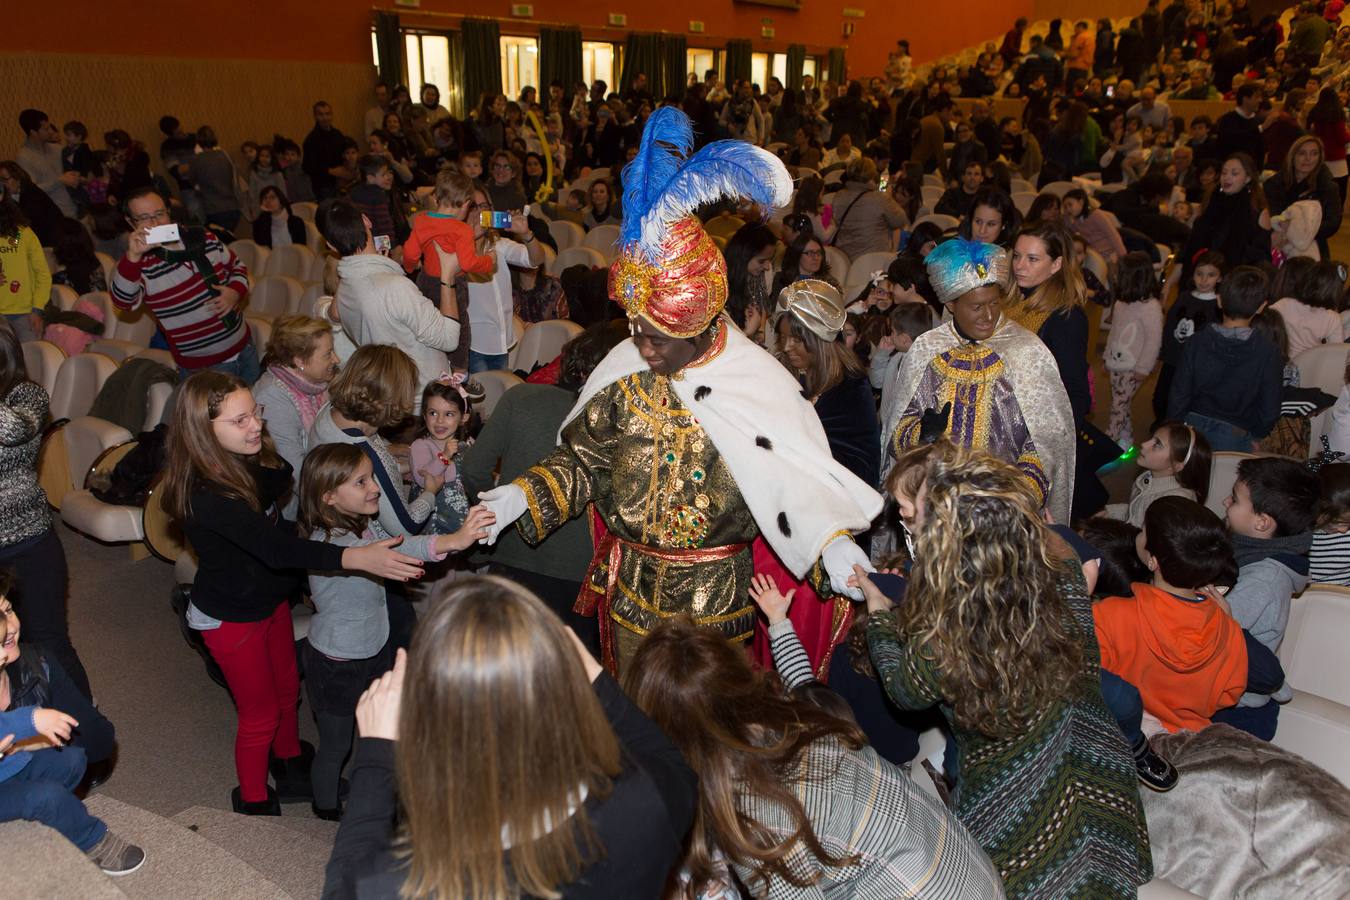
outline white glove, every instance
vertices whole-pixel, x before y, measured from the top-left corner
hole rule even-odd
[[[480,544],[493,545],[501,532],[527,511],[528,505],[524,490],[511,482],[479,494],[479,503],[486,506],[496,515],[495,523],[489,527],[486,537],[479,540]]]
[[[830,542],[824,549],[821,556],[821,562],[830,579],[831,588],[838,594],[844,595],[855,601],[864,600],[861,589],[849,587],[847,582],[854,574],[853,567],[860,564],[868,573],[877,571],[866,554],[850,537],[841,536]]]

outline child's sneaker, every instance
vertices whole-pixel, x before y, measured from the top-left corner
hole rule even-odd
[[[109,830],[95,846],[85,853],[107,875],[115,877],[133,873],[142,866],[146,858],[145,852],[139,847],[128,842]]]
[[[1140,782],[1150,789],[1159,792],[1166,792],[1175,787],[1179,779],[1179,774],[1173,765],[1154,751],[1146,738],[1141,738],[1141,745],[1134,748],[1132,752],[1136,765],[1137,775]]]

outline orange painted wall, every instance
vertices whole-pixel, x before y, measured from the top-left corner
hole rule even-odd
[[[896,38],[908,37],[917,63],[1002,34],[1015,16],[1032,14],[1032,0],[963,0],[958,9],[912,0],[805,0],[800,11],[733,3],[729,0],[690,0],[677,4],[638,0],[534,0],[533,20],[510,20],[510,0],[422,0],[420,12],[499,16],[505,33],[532,33],[540,22],[580,24],[589,39],[621,39],[628,30],[684,33],[691,45],[721,47],[729,37],[751,37],[756,51],[782,51],[791,43],[803,43],[815,54],[837,45],[847,46],[850,75],[863,76],[880,72]],[[212,59],[259,59],[361,63],[369,60],[370,0],[201,0],[186,5],[180,0],[137,0],[120,8],[86,0],[13,4],[0,35],[0,51],[101,54]],[[405,22],[450,28],[455,20],[402,8],[396,10]],[[624,30],[605,26],[610,12],[624,12],[629,18]],[[759,38],[762,18],[770,18],[777,33],[772,41]],[[844,19],[844,6],[865,10],[864,19]],[[691,18],[705,22],[704,35],[687,33]],[[844,21],[854,22],[856,32],[846,40],[841,31]],[[377,5],[393,9],[392,0],[377,0]]]

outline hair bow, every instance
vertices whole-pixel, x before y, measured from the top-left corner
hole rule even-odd
[[[437,379],[438,383],[454,387],[467,404],[471,401],[464,386],[468,376],[462,372],[449,372],[443,371]]]

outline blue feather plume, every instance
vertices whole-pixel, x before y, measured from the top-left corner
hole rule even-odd
[[[649,204],[639,223],[638,245],[651,262],[659,260],[662,240],[667,227],[702,206],[730,197],[751,199],[766,211],[786,205],[792,195],[792,180],[781,160],[763,149],[743,141],[725,140],[709,144],[688,159],[650,199]],[[625,208],[625,222],[629,214]]]
[[[654,111],[645,125],[638,154],[623,171],[624,194],[623,199],[624,218],[621,230],[621,242],[627,244],[638,240],[640,236],[640,223],[663,189],[692,151],[694,138],[691,120],[678,106],[664,106]]]

